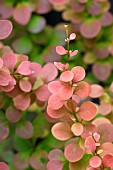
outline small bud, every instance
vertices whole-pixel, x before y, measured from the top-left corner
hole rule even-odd
[[[64,25],[65,28],[69,27],[67,26],[69,25]]]
[[[97,152],[97,154],[101,154],[103,151],[103,149],[99,149]]]

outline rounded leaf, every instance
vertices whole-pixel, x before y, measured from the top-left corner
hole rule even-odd
[[[51,109],[56,110],[57,110],[62,107],[65,101],[60,99],[59,96],[59,94],[57,93],[55,93],[51,95],[48,101],[48,105]]]
[[[56,123],[52,128],[52,133],[55,138],[62,141],[66,140],[72,137],[73,135],[71,131],[70,126],[69,127],[68,123],[62,122],[58,122],[60,123]]]
[[[68,86],[62,86],[59,90],[58,92],[59,96],[60,99],[63,100],[67,100],[71,98],[73,94],[73,90],[72,87]]]
[[[85,76],[85,72],[84,68],[80,66],[75,66],[77,67],[72,68],[72,70],[71,70],[74,74],[73,82],[77,82],[83,80]]]
[[[5,66],[9,68],[7,69],[11,69],[9,70],[13,71],[17,61],[16,55],[12,53],[8,53],[4,55],[3,56],[2,58]]]
[[[80,117],[81,118],[84,120],[89,121],[93,119],[96,115],[97,111],[97,109],[95,105],[94,103],[93,105],[93,103],[89,101],[90,102],[86,102],[81,105],[79,110],[78,113],[78,114]]]
[[[102,161],[102,162],[104,166],[104,167],[108,168],[112,168],[113,166],[113,156],[108,154],[106,155],[105,155]]]
[[[9,170],[9,168],[7,164],[3,162],[0,162],[0,169],[3,170]]]
[[[0,141],[4,140],[8,137],[9,133],[9,126],[6,124],[1,120],[0,121]]]
[[[18,73],[24,75],[30,75],[32,72],[30,68],[30,63],[31,65],[30,61],[23,61],[19,66],[16,71],[16,73]]]
[[[57,46],[56,48],[56,52],[60,55],[62,55],[67,54],[67,50],[64,50],[66,49],[62,46]]]
[[[65,115],[65,113],[66,115],[68,111],[67,110],[65,106],[61,107],[60,109],[56,110],[50,109],[52,108],[47,107],[47,112],[50,117],[55,118],[59,118]]]
[[[58,159],[60,159],[64,157],[63,151],[59,149],[54,149],[50,151],[48,155],[49,160]]]
[[[47,102],[51,94],[49,91],[48,86],[49,85],[45,84],[43,85],[37,89],[37,91],[35,93],[38,100],[43,101],[45,102],[46,100]]]
[[[33,137],[33,126],[31,122],[27,121],[23,122],[21,122],[23,123],[17,126],[16,127],[16,134],[21,138],[25,139],[29,139]]]
[[[13,27],[12,23],[8,20],[0,20],[0,40],[7,38],[7,37],[11,34]]]
[[[29,165],[28,155],[26,158],[23,153],[18,153],[14,155],[13,159],[12,164],[15,169],[19,169],[20,170],[21,169],[22,170],[26,169]]]
[[[65,147],[64,154],[67,160],[71,162],[76,162],[80,160],[80,158],[81,160],[84,154],[84,152],[79,146],[78,144],[77,146],[77,144],[73,142],[74,143],[70,143]]]
[[[62,170],[64,165],[64,164],[61,160],[55,159],[51,160],[47,163],[47,169],[50,170],[54,170],[52,169],[58,170]]]
[[[91,89],[90,85],[86,82],[81,82],[77,84],[77,87],[75,87],[74,94],[75,94],[80,97],[83,98],[84,98],[88,97],[91,91]]]
[[[56,68],[53,63],[47,63],[42,69],[41,73],[40,74],[41,77],[43,81],[47,83],[51,81],[57,77],[58,72]]]
[[[30,96],[28,95],[23,94],[19,94],[19,96],[18,94],[14,100],[14,105],[17,109],[22,110],[22,111],[27,109],[30,105],[31,99],[30,101]]]
[[[86,138],[85,143],[86,144],[84,144],[86,149],[89,151],[93,152],[91,153],[95,152],[96,148],[95,141],[92,137],[93,136],[90,136]]]
[[[97,156],[93,156],[89,161],[89,165],[92,167],[96,168],[100,167],[101,163],[102,163],[101,159]]]
[[[93,84],[92,86],[91,84],[91,92],[89,96],[93,98],[97,98],[101,96],[103,96],[101,95],[105,92],[104,91],[103,87],[97,84]]]
[[[10,108],[6,109],[6,116],[9,121],[13,123],[15,123],[19,121],[21,119],[22,115],[21,111],[16,109],[17,108],[9,107]]]
[[[75,136],[80,136],[83,132],[83,125],[80,123],[74,123],[71,127],[71,131],[73,132]]]
[[[20,4],[14,8],[13,13],[13,17],[16,22],[22,25],[26,25],[29,21],[31,16],[31,12],[30,7],[24,4]]]
[[[111,72],[111,68],[110,64],[106,64],[102,65],[98,64],[94,64],[92,68],[92,71],[94,75],[98,80],[103,81],[105,80],[110,76]]]
[[[9,73],[4,70],[0,70],[0,85],[3,86],[7,86],[11,80],[12,78]]]
[[[60,80],[64,82],[70,82],[74,77],[74,75],[72,71],[64,71],[60,76]]]
[[[46,151],[42,150],[38,151],[38,152],[39,153],[35,152],[31,155],[29,160],[30,164],[31,167],[36,170],[45,170],[46,168],[47,160],[48,162],[47,156],[48,156]]]
[[[83,37],[91,39],[89,38],[95,38],[99,33],[101,29],[101,25],[99,21],[98,20],[94,20],[89,22],[85,21],[84,24],[83,22],[80,28],[80,31]]]
[[[66,0],[49,0],[50,2],[51,3],[57,5],[62,5],[66,3],[68,1]]]
[[[0,60],[0,70],[3,66],[3,61],[1,57]]]
[[[20,89],[25,92],[30,92],[32,88],[32,86],[30,82],[28,81],[30,80],[21,79],[19,82]]]
[[[112,136],[113,130],[113,125],[112,124],[103,123],[102,125],[101,123],[98,127],[98,133],[99,133],[101,137],[100,141],[101,139],[101,143],[109,142],[113,142],[113,134]]]
[[[113,156],[113,144],[110,142],[105,142],[107,143],[103,143],[98,149],[98,150],[102,150],[102,151],[99,155],[103,158],[105,155],[109,154]]]
[[[60,82],[58,81],[53,81],[48,84],[48,88],[51,93],[55,93],[58,92],[58,91],[62,86]]]

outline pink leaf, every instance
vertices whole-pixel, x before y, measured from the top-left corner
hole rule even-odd
[[[71,128],[71,130],[74,134],[76,136],[80,136],[83,132],[83,125],[80,123],[74,123]]]
[[[42,70],[42,66],[40,64],[33,62],[30,64],[30,69],[32,70],[32,74],[29,76],[33,77],[37,77],[40,73]]]
[[[48,86],[49,85],[45,84],[43,85],[37,89],[37,91],[35,93],[38,100],[43,101],[45,102],[46,100],[47,102],[51,94],[49,91]]]
[[[9,107],[6,111],[6,116],[9,121],[13,123],[14,123],[18,122],[21,118],[22,114],[21,111],[16,109],[17,108]]]
[[[70,82],[74,77],[74,76],[73,72],[69,71],[64,71],[60,76],[60,80],[64,82]]]
[[[112,82],[109,89],[112,93],[113,91],[113,82]]]
[[[0,85],[3,86],[7,86],[11,80],[12,78],[9,73],[4,70],[0,70]]]
[[[7,38],[11,33],[13,28],[12,23],[8,20],[0,20],[0,40]]]
[[[60,82],[58,81],[53,81],[48,84],[48,88],[51,93],[55,93],[58,92],[58,91],[62,86]]]
[[[3,66],[3,61],[1,57],[0,60],[0,70]]]
[[[16,169],[20,170],[21,169],[22,170],[26,169],[29,165],[29,163],[28,156],[25,156],[24,152],[20,152],[16,153],[13,157],[12,166],[13,164],[14,169]]]
[[[46,170],[47,169],[46,166],[48,160],[47,157],[48,156],[46,151],[45,151],[41,149],[40,152],[39,150],[37,154],[37,152],[33,152],[33,154],[31,155],[29,160],[30,164],[31,167],[36,170]],[[45,161],[42,161],[43,160]]]
[[[47,83],[53,80],[57,77],[58,72],[56,68],[53,63],[47,63],[42,69],[41,73],[40,74],[41,77],[44,82]]]
[[[99,107],[98,108],[98,112],[103,115],[108,115],[112,110],[112,104],[110,103],[106,103],[108,102],[101,101]]]
[[[93,153],[94,151],[95,153],[96,147],[95,142],[93,138],[91,137],[93,136],[90,136],[86,138],[85,143],[85,148]]]
[[[33,72],[32,71],[30,67],[31,63],[28,61],[23,61],[19,66],[16,71],[16,73],[18,73],[24,75],[29,75]]]
[[[100,136],[96,131],[93,135],[94,138],[96,142],[99,142],[100,138]]]
[[[47,107],[47,112],[50,117],[55,118],[59,118],[65,115],[65,113],[66,115],[68,111],[67,110],[65,106],[61,107],[60,109],[56,110],[50,109],[52,108]]]
[[[101,17],[100,21],[102,26],[105,27],[111,25],[113,22],[113,18],[112,14],[108,11],[104,13],[103,14]]]
[[[69,99],[67,102],[67,106],[71,111],[75,111],[77,106],[77,104],[73,99]]]
[[[102,65],[98,64],[94,64],[92,68],[92,71],[94,75],[98,80],[103,81],[107,79],[110,75],[112,70],[111,67],[111,65],[107,63]]]
[[[9,168],[7,164],[3,162],[0,162],[0,169],[3,170],[9,170]]]
[[[60,99],[59,96],[59,94],[57,93],[55,93],[51,95],[48,101],[48,105],[51,109],[56,110],[57,110],[62,107],[65,101]]]
[[[31,12],[30,7],[24,4],[21,4],[17,6],[14,8],[13,14],[14,20],[18,23],[22,25],[26,25],[29,21],[31,16]]]
[[[113,125],[112,124],[102,123],[104,124],[100,124],[98,127],[98,133],[99,133],[101,137],[100,141],[101,139],[101,143],[109,142],[113,142],[113,134],[112,136],[113,132]]]
[[[75,89],[74,94],[78,95],[79,97],[84,98],[88,97],[91,91],[91,89],[90,85],[86,82],[81,82],[77,84],[77,88],[76,86]]]
[[[89,161],[89,165],[94,168],[96,168],[100,167],[101,163],[102,163],[101,159],[97,156],[93,156]]]
[[[79,110],[78,113],[80,117],[84,120],[89,121],[93,119],[96,115],[97,111],[97,109],[95,105],[94,103],[93,105],[93,103],[89,101],[90,102],[86,102],[81,105]]]
[[[4,123],[1,119],[0,122],[0,141],[4,140],[8,137],[9,133],[9,127],[6,123],[5,125],[5,121]]]
[[[77,66],[71,69],[73,70],[70,70],[74,73],[74,77],[73,82],[77,82],[83,80],[85,76],[85,72],[84,68],[81,67],[81,66]]]
[[[49,160],[57,159],[61,160],[60,159],[64,157],[63,151],[59,149],[54,149],[50,151],[48,155]]]
[[[80,158],[81,160],[84,154],[84,152],[79,146],[78,144],[77,146],[77,144],[73,142],[74,143],[70,143],[65,147],[64,154],[67,160],[71,162],[76,162],[80,160]]]
[[[98,20],[94,20],[90,22],[85,21],[84,24],[83,22],[80,28],[80,31],[83,37],[91,39],[91,38],[95,38],[99,33],[101,29],[101,25],[99,21]]]
[[[67,54],[67,50],[64,50],[66,49],[62,46],[57,46],[56,48],[56,52],[60,55],[62,55]]]
[[[71,57],[75,56],[78,52],[78,50],[75,50],[70,53],[70,57]]]
[[[36,13],[39,14],[45,14],[49,12],[50,12],[51,8],[51,4],[50,4],[49,0],[44,1],[40,0],[39,0],[36,7]]]
[[[98,98],[98,97],[102,96],[102,95],[104,92],[103,86],[102,88],[101,86],[97,84],[93,84],[92,86],[91,84],[91,90],[90,97],[94,98]]]
[[[105,155],[102,161],[102,162],[104,166],[104,167],[109,168],[113,167],[113,156],[108,154],[106,155]]]
[[[72,87],[68,86],[62,86],[59,90],[58,92],[59,96],[60,99],[63,100],[67,100],[71,98],[73,93],[73,91]]]
[[[95,119],[92,121],[92,124],[96,126],[97,127],[102,124],[107,123],[107,124],[111,124],[110,120],[104,117],[99,117]]]
[[[69,39],[72,40],[74,40],[76,38],[76,34],[74,33],[70,34],[70,35]]]
[[[70,126],[69,127],[68,123],[62,122],[58,122],[60,123],[55,123],[57,124],[53,125],[52,129],[52,133],[55,138],[62,141],[66,140],[72,137],[73,135],[71,131]]]
[[[99,150],[101,150],[104,151],[99,154],[102,158],[106,155],[109,154],[113,156],[113,144],[110,142],[105,142],[107,143],[103,143],[98,149]]]
[[[30,92],[32,88],[32,87],[31,83],[27,80],[23,79],[22,78],[19,82],[20,89],[25,92]]]
[[[83,139],[85,139],[91,135],[92,135],[96,132],[97,132],[96,126],[92,124],[87,124],[85,125],[84,126],[84,130],[81,136],[82,136]]]
[[[14,100],[14,105],[17,109],[22,110],[26,110],[30,105],[30,103],[31,101],[29,96],[24,94],[19,94]]]
[[[63,71],[68,70],[69,66],[69,64],[67,62],[65,65],[60,62],[54,62],[54,64],[57,68],[58,70]]]
[[[5,66],[9,68],[7,69],[11,69],[9,70],[13,71],[17,61],[16,55],[12,53],[9,53],[5,54],[2,58]]]
[[[49,0],[50,2],[50,3],[58,5],[62,5],[66,3],[68,1],[66,0]]]
[[[88,9],[88,13],[94,16],[96,16],[100,14],[102,9],[101,4],[95,1],[94,2],[92,1],[93,2],[89,5]]]
[[[22,124],[18,126],[16,126],[16,134],[21,138],[25,139],[29,139],[33,137],[33,126],[31,122],[27,121],[23,122],[22,123]]]
[[[10,80],[8,85],[7,86],[3,86],[2,85],[1,90],[5,92],[9,92],[13,90],[14,89],[16,84],[16,80],[12,77],[12,79]]]
[[[47,169],[50,170],[54,170],[52,169],[57,170],[62,170],[63,168],[64,163],[60,160],[56,159],[52,159],[54,160],[50,160],[47,165]]]

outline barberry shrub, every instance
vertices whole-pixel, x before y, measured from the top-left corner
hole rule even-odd
[[[67,50],[62,46],[57,46],[56,51],[59,55],[64,56],[62,55],[67,55],[67,59],[66,63],[54,62],[57,69],[61,71],[60,77],[56,80],[49,83],[48,86],[49,91],[52,93],[48,100],[47,113],[51,118],[56,119],[56,123],[53,125],[51,130],[54,137],[61,141],[67,141],[63,149],[65,154],[60,150],[56,149],[52,150],[49,154],[49,161],[47,165],[47,169],[50,170],[54,169],[61,170],[65,169],[65,165],[70,170],[79,170],[77,169],[83,170],[87,169],[88,170],[100,170],[106,168],[113,168],[112,158],[113,152],[111,152],[111,147],[113,151],[113,147],[112,143],[113,141],[112,134],[113,130],[113,126],[108,119],[98,116],[98,111],[97,108],[99,107],[89,100],[88,96],[92,97],[97,98],[103,95],[104,90],[101,86],[96,84],[92,85],[83,80],[86,74],[84,68],[80,66],[76,66],[70,69],[69,64],[69,59],[77,54],[78,52],[77,50],[71,51],[70,48],[70,41],[76,39],[76,33],[69,34],[68,25],[65,25],[66,33],[66,37],[65,41],[67,42]],[[110,108],[108,112],[109,103],[104,106],[103,114],[107,114],[112,111]],[[112,84],[110,88],[112,90]]]
[[[67,49],[62,46],[57,46],[56,49],[57,54],[61,56],[67,56],[65,64],[61,62],[47,63],[43,67],[38,63],[28,61],[28,56],[21,54],[17,54],[10,50],[4,54],[0,59],[0,98],[2,111],[0,117],[0,141],[8,140],[8,138],[11,134],[10,129],[14,129],[16,135],[15,140],[16,145],[14,146],[19,152],[14,155],[12,161],[11,169],[23,170],[31,168],[38,170],[48,169],[49,170],[62,170],[66,169],[73,170],[103,170],[107,168],[113,170],[113,127],[112,120],[110,121],[109,117],[102,117],[111,113],[112,101],[110,100],[113,90],[111,85],[107,94],[101,86],[95,84],[91,85],[83,79],[85,78],[86,74],[84,68],[80,66],[75,66],[70,68],[69,62],[70,58],[75,56],[78,52],[78,50],[70,51],[70,41],[75,40],[77,34],[73,33],[69,34],[68,25],[65,24]],[[45,127],[48,131],[51,128],[52,135],[59,141],[65,142],[59,147],[53,146],[54,149],[44,150],[43,144],[34,151],[38,134],[43,138],[43,135],[38,132],[37,123],[37,119],[40,118],[38,123],[39,123],[41,127],[40,120],[45,115],[40,115],[40,108],[44,113],[46,109],[45,117],[54,125],[47,127],[45,120],[43,120]],[[8,37],[12,30],[12,25],[10,21],[6,20],[1,20],[0,22],[1,26],[0,39],[4,39]],[[25,25],[29,21],[30,15],[28,7],[27,8],[28,12],[24,23],[20,17],[20,11],[25,9],[25,6],[15,8],[13,16],[18,23]],[[39,107],[39,116],[32,123],[31,119],[26,117],[27,109],[31,111],[34,103],[35,107]],[[0,170],[9,170],[8,165],[3,162],[0,162]],[[93,103],[90,97],[95,98],[99,98],[101,102],[99,106]],[[24,150],[18,147],[18,143],[22,148],[24,144]],[[6,102],[5,98],[11,101],[12,102]],[[58,78],[58,70],[61,72]],[[39,128],[43,131],[43,127]],[[102,111],[102,104],[104,108]],[[44,135],[49,132],[46,131]],[[83,33],[84,35],[84,28]]]

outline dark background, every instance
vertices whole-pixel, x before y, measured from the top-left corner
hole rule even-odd
[[[47,23],[47,24],[55,26],[57,24],[63,21],[61,17],[61,13],[60,12],[52,11],[50,13],[43,15],[46,19]],[[109,0],[111,4],[111,8],[110,10],[113,14],[113,0]]]

